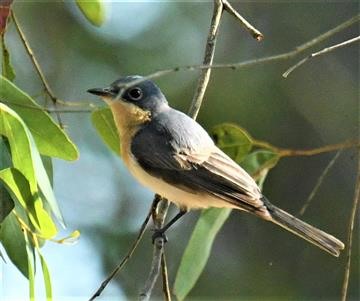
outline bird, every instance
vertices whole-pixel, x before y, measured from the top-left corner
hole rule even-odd
[[[245,211],[265,220],[273,223],[293,233],[334,256],[338,257],[344,246],[342,242],[333,236],[297,218],[272,204],[263,194],[253,178],[241,167],[220,149],[216,145],[210,136],[200,124],[186,114],[171,107],[159,87],[152,81],[137,75],[121,77],[106,87],[89,89],[88,92],[101,97],[110,107],[120,138],[121,158],[132,175],[143,185],[159,195],[174,203],[179,209],[178,214],[154,234],[153,238],[164,235],[165,231],[187,212],[194,209],[217,208],[230,208]]]

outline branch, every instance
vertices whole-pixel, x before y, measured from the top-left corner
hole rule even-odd
[[[84,108],[80,108],[80,106],[76,109],[60,109],[56,108],[52,109],[53,108],[47,108],[40,106],[35,106],[10,102],[5,100],[1,100],[0,103],[9,104],[7,105],[16,106],[22,108],[30,109],[35,110],[41,111],[49,113],[57,113],[55,112],[62,113],[90,113],[94,111],[94,110],[98,108],[102,108],[102,106],[96,106],[90,103],[88,106],[84,106]]]
[[[322,146],[317,148],[301,150],[297,149],[290,149],[280,148],[271,144],[267,142],[257,140],[253,140],[253,145],[259,147],[267,148],[279,154],[280,157],[303,156],[311,156],[334,151],[342,150],[355,147],[360,147],[360,139],[358,140],[351,140],[340,143]]]
[[[128,261],[130,259],[142,238],[149,220],[152,213],[154,204],[155,204],[155,199],[153,203],[153,204],[146,217],[134,242],[126,255],[122,260],[116,267],[102,283],[95,293],[92,296],[89,300],[90,301],[94,300],[99,296],[100,296],[102,292],[115,275],[123,268]]]
[[[214,7],[209,34],[208,35],[206,47],[204,56],[203,65],[211,65],[213,61],[218,31],[223,10],[223,5],[222,0],[214,0]],[[190,106],[189,113],[192,118],[196,119],[201,106],[206,89],[210,78],[211,71],[210,67],[205,69],[203,69],[200,75],[195,93]]]
[[[27,40],[26,39],[25,35],[20,27],[20,26],[14,13],[12,9],[11,12],[11,16],[14,23],[16,29],[23,44],[25,49],[29,56],[38,74],[46,92],[49,96],[52,101],[55,108],[56,108],[57,104],[57,99],[51,89],[45,78],[38,62],[34,55],[32,50]],[[61,118],[59,112],[55,111],[59,125],[63,128],[63,126]]]
[[[360,152],[359,150],[358,158],[357,177],[356,177],[354,197],[353,202],[353,206],[351,212],[348,228],[348,234],[347,245],[348,245],[346,261],[345,271],[342,289],[341,297],[341,301],[346,301],[349,281],[350,275],[351,260],[352,248],[353,235],[356,213],[360,197]]]
[[[243,27],[245,27],[248,32],[258,41],[260,41],[264,38],[263,34],[254,27],[244,18],[237,12],[227,0],[222,0],[223,5],[225,10],[231,15],[237,19]]]
[[[341,149],[336,152],[336,153],[325,168],[320,176],[317,181],[309,196],[302,207],[299,212],[299,215],[302,216],[305,212],[308,207],[315,196],[323,181],[325,177],[328,173],[338,158],[342,151],[342,149]]]
[[[171,301],[170,287],[169,286],[168,275],[166,259],[165,252],[163,252],[161,262],[162,275],[163,283],[163,289],[164,297],[166,301]]]
[[[360,41],[360,36],[358,36],[358,37],[350,39],[344,42],[325,48],[318,52],[313,53],[308,56],[300,61],[296,64],[288,69],[287,71],[283,73],[282,77],[286,78],[296,69],[311,59],[328,53],[341,48]]]
[[[160,70],[147,75],[142,78],[133,81],[123,85],[123,89],[125,90],[130,87],[138,84],[146,80],[155,79],[175,72],[184,71],[191,71],[207,69],[230,69],[234,70],[254,66],[260,64],[280,61],[287,60],[293,58],[307,50],[312,47],[320,43],[339,32],[347,28],[360,20],[360,14],[351,18],[343,23],[328,31],[318,36],[313,39],[298,46],[293,50],[283,53],[271,56],[248,60],[242,62],[234,63],[210,64],[197,65],[179,66],[167,69]]]
[[[157,237],[154,242],[153,257],[151,266],[149,274],[144,287],[141,292],[139,298],[140,300],[145,301],[149,300],[160,271],[161,261],[164,253],[164,249],[163,249],[165,242],[163,237]],[[168,210],[169,204],[167,200],[156,194],[155,196],[155,200],[158,200],[158,204],[156,210],[153,211],[153,219],[156,229],[161,229],[165,219]]]

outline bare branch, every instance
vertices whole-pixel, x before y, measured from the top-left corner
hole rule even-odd
[[[161,262],[162,275],[163,283],[163,289],[164,297],[166,301],[171,301],[171,296],[169,284],[167,266],[165,252],[165,250],[163,251]]]
[[[259,147],[269,149],[279,154],[280,157],[303,156],[311,156],[334,151],[342,150],[355,147],[360,147],[360,140],[351,140],[345,141],[341,143],[326,145],[321,147],[309,149],[291,149],[281,148],[273,145],[267,142],[253,139],[253,145]]]
[[[151,215],[153,210],[152,211],[153,206],[152,205],[144,221],[136,238],[131,247],[126,255],[121,261],[109,275],[102,283],[98,289],[89,300],[90,301],[94,300],[99,296],[100,296],[102,292],[113,278],[125,265],[128,261],[130,259],[142,238]],[[155,199],[154,202],[152,203],[155,203]]]
[[[315,196],[325,177],[328,173],[338,158],[342,151],[342,148],[340,151],[339,149],[336,153],[325,168],[320,176],[317,181],[309,196],[305,202],[302,208],[300,209],[299,214],[301,216],[303,215],[308,207]]]
[[[288,69],[287,71],[283,73],[282,77],[286,78],[296,69],[311,59],[328,53],[333,51],[360,41],[360,36],[353,38],[341,43],[325,48],[320,51],[311,54],[305,58],[300,61],[296,64]]]
[[[11,16],[14,23],[16,29],[23,44],[25,49],[29,56],[38,74],[43,85],[45,90],[49,96],[55,108],[56,108],[57,104],[57,99],[53,92],[52,91],[47,81],[33,52],[26,38],[24,33],[21,28],[13,11],[12,9],[11,11]],[[55,111],[59,125],[63,128],[62,119],[61,121],[60,113],[56,111]]]
[[[355,189],[352,209],[351,212],[348,228],[347,251],[347,253],[345,271],[342,289],[341,297],[341,301],[346,301],[347,296],[350,273],[351,261],[352,247],[354,227],[355,219],[360,197],[360,152],[359,150],[358,156],[358,160],[357,175],[355,185]]]
[[[203,65],[211,65],[213,61],[218,31],[223,10],[222,0],[214,0],[214,7],[209,34],[208,35],[204,58]],[[190,114],[195,120],[197,116],[200,109],[207,86],[210,78],[211,71],[210,67],[205,69],[203,69],[200,75],[197,86],[189,111],[189,116]]]
[[[235,17],[240,23],[243,27],[245,27],[248,32],[258,41],[261,41],[264,37],[262,33],[253,26],[243,17],[237,12],[227,0],[222,0],[223,5],[225,10],[231,15]]]
[[[156,238],[154,242],[153,257],[151,266],[149,274],[144,287],[141,292],[139,298],[140,300],[145,301],[149,300],[150,297],[155,284],[160,272],[161,262],[164,250],[163,248],[165,243],[164,238],[160,236]],[[162,198],[158,195],[155,195],[155,199],[158,200],[158,204],[156,210],[152,212],[155,226],[155,229],[161,229],[165,219],[168,210],[169,204],[167,200]]]
[[[320,43],[339,32],[347,28],[360,20],[360,15],[356,15],[343,23],[305,43],[297,46],[294,50],[287,52],[271,56],[248,60],[241,62],[235,63],[213,64],[193,65],[183,66],[179,66],[167,69],[160,70],[153,73],[147,75],[142,78],[133,81],[123,85],[124,89],[134,86],[146,80],[155,79],[175,72],[184,71],[191,71],[207,69],[233,69],[233,70],[245,68],[250,67],[261,64],[275,62],[279,61],[288,60],[295,57],[300,54],[312,47]]]

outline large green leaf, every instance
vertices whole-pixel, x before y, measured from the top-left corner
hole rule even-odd
[[[52,289],[50,273],[46,262],[45,259],[38,249],[38,254],[40,258],[42,268],[44,283],[46,295],[46,300],[50,301],[51,299],[52,301]]]
[[[174,288],[175,294],[179,300],[183,300],[194,286],[205,266],[209,256],[216,235],[228,217],[232,209],[222,209],[213,208],[202,211],[195,227],[188,244],[184,252],[176,277]]]
[[[4,77],[0,75],[0,102],[3,101],[20,115],[31,132],[38,148],[41,154],[66,160],[74,160],[78,158],[78,151],[65,132],[53,121],[50,115],[46,112],[28,95]]]
[[[26,250],[28,266],[29,292],[29,297],[30,301],[35,301],[35,256],[34,249],[29,240],[28,235],[26,231],[24,231],[23,235],[25,240],[26,246]]]
[[[105,19],[105,10],[104,5],[101,0],[76,0],[76,2],[81,11],[86,18],[89,22],[96,26],[100,26],[104,23]]]
[[[249,153],[252,147],[252,139],[250,135],[246,131],[240,127],[234,124],[229,123],[226,123],[215,126],[212,131],[212,135],[218,147],[221,149],[236,162],[239,163],[243,160],[247,153]]]
[[[0,224],[6,216],[10,213],[14,206],[14,203],[10,195],[2,182],[0,180]],[[7,167],[11,166],[11,158],[9,152],[9,146],[6,139],[0,135],[0,170]]]
[[[0,223],[6,218],[15,206],[13,201],[10,195],[6,189],[4,187],[3,183],[0,182]]]
[[[9,141],[11,151],[13,166],[19,170],[25,177],[29,183],[32,196],[35,200],[34,205],[40,225],[43,221],[48,226],[49,219],[42,221],[40,216],[43,216],[43,205],[39,195],[38,186],[46,199],[52,211],[59,221],[63,222],[62,216],[59,209],[48,178],[41,159],[31,135],[31,134],[22,120],[15,112],[3,104],[0,103],[0,135],[4,135]],[[51,228],[55,230],[55,226]],[[42,230],[46,232],[45,229]]]
[[[24,209],[27,215],[30,219],[32,223],[39,233],[46,238],[51,238],[58,232],[50,216],[44,209],[41,202],[38,201],[37,197],[32,195],[29,183],[27,179],[21,174],[21,172],[14,168],[9,168],[0,171],[0,179],[5,185],[13,200],[16,200]]]
[[[13,211],[5,219],[0,226],[0,239],[5,250],[9,258],[25,277],[29,278],[28,265],[28,261],[26,247],[26,243],[24,237],[24,235]]]
[[[91,118],[93,124],[100,136],[108,147],[116,153],[120,155],[120,142],[118,132],[110,108],[102,108],[97,110],[92,113]]]

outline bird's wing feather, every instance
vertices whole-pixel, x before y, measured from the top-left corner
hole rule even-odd
[[[247,211],[253,212],[262,209],[264,204],[261,200],[261,192],[252,178],[239,166],[224,153],[216,147],[204,129],[194,121],[185,115],[175,111],[176,116],[172,116],[168,113],[157,120],[154,120],[135,135],[131,147],[132,153],[142,168],[152,175],[161,179],[170,184],[185,190],[206,192]],[[174,124],[175,121],[182,124]]]

